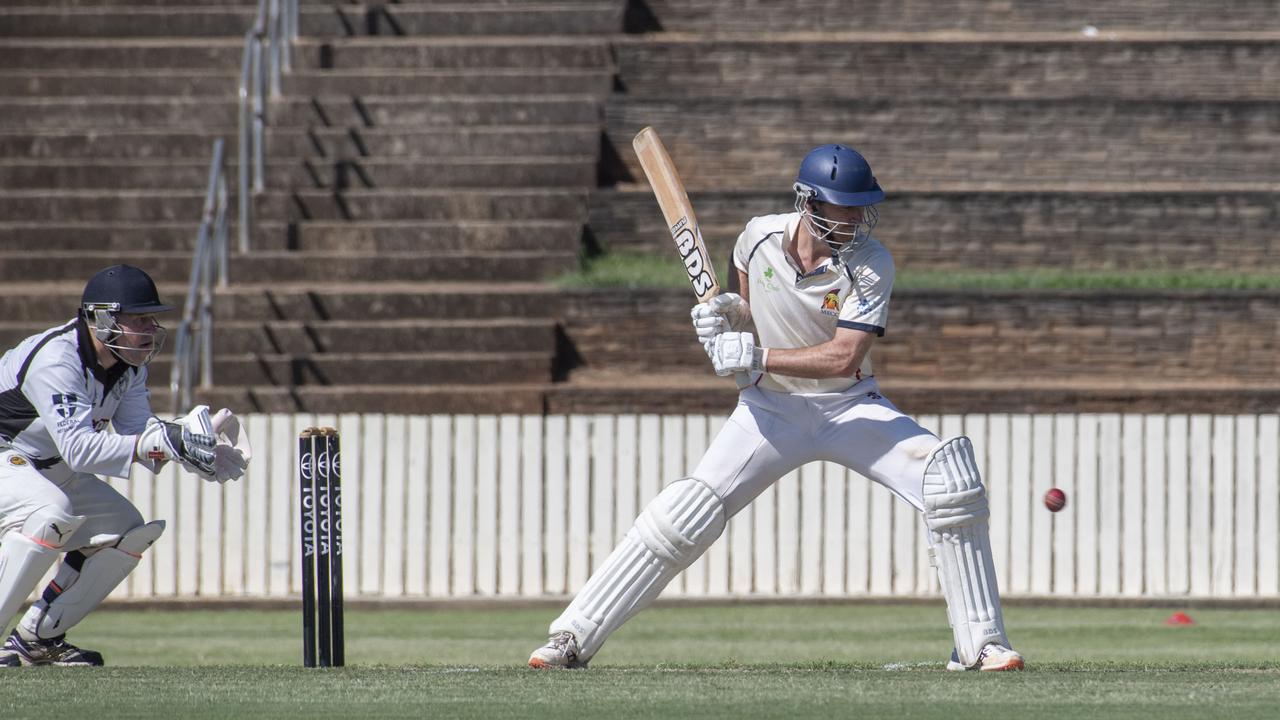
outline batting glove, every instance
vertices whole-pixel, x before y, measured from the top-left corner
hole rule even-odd
[[[746,303],[741,296],[735,293],[725,293],[714,297],[707,302],[696,305],[691,310],[692,321],[700,342],[705,342],[716,335],[740,329],[745,326],[749,313]]]
[[[704,343],[704,348],[712,362],[716,375],[727,376],[734,373],[752,371],[764,371],[765,349],[756,346],[753,333],[726,332],[714,336]]]

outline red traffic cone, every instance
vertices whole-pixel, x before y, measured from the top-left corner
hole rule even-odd
[[[1187,626],[1194,625],[1195,621],[1190,616],[1183,612],[1175,612],[1166,619],[1164,624],[1168,626]]]

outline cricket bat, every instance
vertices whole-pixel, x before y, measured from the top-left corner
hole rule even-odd
[[[720,288],[693,209],[681,179],[666,149],[653,127],[645,127],[633,138],[633,147],[661,209],[696,296],[700,302],[706,302],[720,293]]]

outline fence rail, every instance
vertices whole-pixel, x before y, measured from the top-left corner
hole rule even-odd
[[[650,497],[694,465],[723,418],[698,415],[546,416],[251,415],[244,419],[256,455],[245,479],[222,487],[168,470],[158,477],[140,470],[129,480],[113,481],[150,518],[167,518],[170,528],[113,598],[289,597],[299,594],[296,436],[307,425],[333,425],[342,433],[346,594],[350,598],[533,597],[571,593],[581,586]],[[963,415],[918,418],[942,436],[963,433],[973,438],[990,492],[992,541],[1001,587],[1008,596],[1255,598],[1279,594],[1280,416],[1276,415]],[[815,462],[785,477],[729,523],[724,538],[668,588],[666,596],[922,596],[938,592],[917,515],[882,488],[836,465]],[[1066,510],[1049,514],[1039,499],[1053,485],[1067,491]]]

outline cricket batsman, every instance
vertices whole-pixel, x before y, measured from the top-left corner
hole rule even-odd
[[[850,147],[826,144],[811,151],[801,163],[795,184],[795,212],[752,218],[735,243],[729,292],[692,308],[693,325],[718,375],[738,377],[739,403],[692,473],[671,483],[648,504],[629,531],[549,629],[549,642],[534,651],[527,664],[535,668],[584,668],[614,631],[657,598],[666,585],[710,547],[723,531],[727,521],[783,475],[813,460],[836,462],[880,484],[921,513],[954,636],[954,649],[947,670],[1022,670],[1025,660],[1011,647],[1005,631],[988,536],[988,503],[970,439],[960,436],[942,440],[904,414],[880,393],[868,352],[886,329],[895,266],[888,250],[871,235],[884,194],[864,157]]]
[[[203,405],[179,422],[167,422],[153,416],[147,386],[148,364],[162,348],[166,333],[156,315],[174,309],[161,302],[154,282],[142,269],[116,264],[97,273],[87,282],[75,320],[25,339],[0,358],[0,635],[58,558],[65,556],[57,573],[0,648],[0,667],[40,665],[103,666],[102,654],[67,643],[64,635],[94,609],[138,564],[144,552],[163,534],[163,520],[146,521],[132,503],[97,476],[127,477],[134,462],[156,473],[170,460],[208,481],[223,482],[241,477],[252,453],[233,413],[224,409],[211,418]]]

